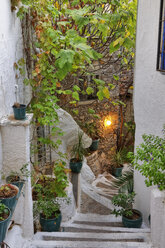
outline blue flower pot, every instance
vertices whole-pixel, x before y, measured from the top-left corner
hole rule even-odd
[[[70,162],[70,168],[72,172],[76,173],[80,173],[82,166],[82,161],[77,161],[77,162],[73,159],[71,159]]]
[[[49,232],[55,232],[59,231],[61,223],[62,218],[61,211],[58,216],[58,217],[50,219],[47,219],[43,218],[43,217],[40,213],[40,223],[41,225],[42,231]]]
[[[139,211],[135,209],[133,209],[133,213],[137,213],[135,214],[139,215],[139,218],[135,219],[131,219],[125,216],[122,216],[122,222],[125,227],[132,228],[140,228],[142,224],[142,213]]]
[[[114,168],[113,170],[113,174],[115,177],[119,177],[123,175],[122,174],[123,167],[118,167],[120,168]]]
[[[25,182],[24,180],[15,181],[11,181],[12,177],[13,176],[9,176],[6,178],[6,182],[9,183],[10,183],[18,187],[19,189],[18,198],[20,196],[21,192],[22,189]]]
[[[11,215],[12,215],[14,211],[18,200],[19,194],[19,188],[17,186],[13,185],[11,185],[17,189],[17,194],[15,196],[7,198],[0,198],[0,201],[8,207],[11,211]]]
[[[13,105],[14,116],[16,120],[24,120],[26,117],[26,105],[22,104],[20,104],[20,107],[16,107]]]
[[[6,208],[9,210],[9,214],[8,218],[2,221],[0,221],[0,244],[5,238],[6,232],[8,228],[9,222],[10,224],[11,217],[11,215],[12,217],[11,212],[9,208]]]
[[[98,150],[99,140],[100,139],[95,139],[97,140],[92,140],[92,143],[90,147],[88,148],[92,151],[94,151]]]

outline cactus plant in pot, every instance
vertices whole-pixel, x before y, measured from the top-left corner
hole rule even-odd
[[[122,215],[122,222],[125,227],[132,228],[140,228],[142,224],[142,216],[141,212],[135,209],[133,209],[133,205],[135,196],[136,195],[135,192],[134,192],[126,194],[127,193],[120,193],[117,195],[113,196],[112,201],[112,202],[117,208],[112,211],[113,212],[111,213],[116,215],[116,217],[120,215],[121,217]]]
[[[11,212],[9,208],[4,204],[1,201],[0,204],[0,243],[4,240],[6,233],[11,217]]]
[[[71,153],[72,157],[70,161],[70,168],[72,172],[76,173],[80,173],[82,166],[83,161],[83,157],[86,152],[86,150],[83,145],[82,139],[83,135],[84,134],[79,132],[78,135],[78,141],[72,148]]]

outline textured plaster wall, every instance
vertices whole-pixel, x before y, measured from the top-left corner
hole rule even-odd
[[[161,191],[155,187],[151,192],[151,237],[154,247],[160,248],[164,248],[165,246],[165,237],[164,233],[165,227],[165,191]]]
[[[160,72],[156,71],[157,51],[158,39],[159,15],[160,5],[160,1],[150,0],[139,0],[138,8],[137,31],[136,55],[135,74],[134,97],[134,105],[136,128],[135,146],[139,145],[142,141],[141,135],[145,133],[150,134],[161,135],[162,128],[165,123],[165,99],[164,95],[165,91],[165,75],[162,75]],[[135,172],[135,189],[137,193],[136,206],[139,209],[143,212],[145,218],[147,219],[150,212],[150,188],[146,188],[144,182],[144,178],[137,172]]]
[[[6,117],[2,118],[0,122],[2,139],[3,167],[3,171],[6,176],[10,174],[10,171],[19,172],[23,165],[27,164],[27,168],[30,172],[30,124],[32,120],[32,114],[27,114],[26,120],[22,121],[10,120]],[[32,178],[28,177],[25,183],[24,192],[24,196],[21,195],[16,208],[14,214],[12,218],[16,224],[20,224],[23,229],[23,233],[25,237],[31,237],[33,234],[33,219],[32,206],[31,183],[31,179]]]
[[[23,80],[19,77],[17,80],[15,77],[14,64],[18,59],[22,57],[22,34],[21,27],[19,19],[16,17],[16,13],[11,11],[11,5],[10,0],[0,0],[0,118],[5,115],[12,113],[12,109],[11,107],[16,100],[21,102],[25,102],[24,99],[24,87],[22,82]],[[1,129],[0,132],[0,169],[2,165],[2,157],[1,153],[2,149],[1,138]]]

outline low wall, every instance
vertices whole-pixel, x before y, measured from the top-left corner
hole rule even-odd
[[[151,192],[151,236],[152,242],[155,248],[164,248],[165,246],[165,237],[164,233],[165,227],[165,191],[161,191],[157,188],[154,188]]]

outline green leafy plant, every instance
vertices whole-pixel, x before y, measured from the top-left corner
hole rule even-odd
[[[53,176],[49,177],[50,176],[42,175],[40,176],[38,181],[34,187],[34,189],[36,197],[36,202],[34,208],[34,209],[38,211],[46,218],[56,217],[59,215],[60,211],[60,205],[57,200],[62,197],[64,201],[68,202],[67,194],[66,192],[66,188],[68,185],[68,180],[67,175],[68,169],[65,168],[65,163],[60,161],[59,161],[54,164],[54,172]]]
[[[131,192],[133,193],[127,193],[129,194],[124,193],[120,193],[117,195],[113,196],[112,201],[112,202],[116,207],[120,207],[121,208],[114,209],[112,212],[112,213],[117,216],[116,217],[120,215],[122,216],[131,217],[133,214],[132,208],[133,206],[135,195],[136,195],[135,192]]]
[[[97,130],[96,122],[92,121],[88,121],[90,122],[85,122],[84,125],[84,131],[93,139],[94,139],[98,138],[99,134],[98,136],[98,128]]]
[[[0,202],[0,221],[2,221],[6,218],[3,218],[7,215],[9,215],[9,211],[7,207],[6,208],[6,204],[5,206],[4,204]]]
[[[14,171],[11,170],[11,171],[8,177],[7,178],[7,182],[10,183],[19,181],[23,181],[27,179],[29,177],[31,177],[31,173],[27,167],[28,167],[28,164],[24,164],[19,171],[20,172]],[[3,176],[4,178],[4,175]]]
[[[119,149],[121,150],[117,151],[116,152],[114,155],[112,160],[113,164],[114,167],[118,168],[123,166],[123,162],[124,163],[129,160],[127,158],[127,153],[126,149]]]
[[[53,201],[53,199],[49,199],[43,200],[44,199],[39,199],[37,202],[37,211],[40,212],[45,219],[57,218],[59,216],[60,212],[60,206],[58,202],[54,199]]]
[[[164,190],[165,188],[165,138],[153,135],[147,135],[145,134],[141,137],[143,138],[143,142],[136,148],[136,153],[129,153],[128,156],[131,160],[133,165],[146,179],[145,178],[145,183],[147,187],[154,185],[158,185],[160,190]]]
[[[83,137],[83,133],[80,133],[79,131],[78,136],[78,142],[72,147],[71,154],[74,160],[77,161],[82,161],[83,159],[84,154],[86,153],[86,149],[84,147],[82,139]]]
[[[112,186],[119,190],[119,192],[129,192],[129,193],[133,192],[133,188],[134,184],[133,181],[133,177],[134,171],[131,165],[130,165],[127,171],[124,172],[120,177],[116,178],[116,180],[112,182]]]
[[[34,205],[34,213],[40,213],[47,219],[54,217],[58,217],[57,216],[59,213],[60,207],[56,200],[56,193],[52,191],[52,182],[51,178],[45,177],[46,178],[42,178],[42,184],[41,181],[36,184],[34,188],[35,192],[36,192],[37,198]]]
[[[73,106],[75,106],[79,100],[80,88],[77,84],[75,79],[80,76],[92,74],[93,62],[97,61],[101,64],[109,52],[109,60],[105,64],[115,63],[114,58],[121,63],[122,70],[132,68],[134,57],[136,14],[137,0],[130,1],[126,0],[122,1],[95,1],[91,0],[87,1],[53,0],[46,1],[36,0],[12,0],[13,10],[18,9],[17,15],[23,22],[23,42],[25,55],[25,59],[20,59],[14,66],[17,74],[28,75],[23,82],[27,85],[30,85],[32,90],[32,99],[28,105],[28,109],[33,112],[35,125],[38,128],[47,125],[51,126],[51,133],[49,137],[38,137],[37,148],[38,150],[41,144],[48,145],[57,152],[60,142],[53,142],[50,137],[54,135],[60,136],[62,132],[57,126],[59,120],[57,111],[61,97],[68,98],[67,102]],[[93,82],[97,89],[97,96],[100,101],[105,98],[110,99],[111,84],[105,82],[96,78]],[[89,95],[93,93],[93,88],[90,86],[85,89],[84,93]],[[19,8],[19,2],[22,3]],[[25,72],[26,67],[27,73]]]
[[[68,185],[68,181],[67,174],[70,170],[65,167],[66,163],[64,162],[59,161],[55,163],[54,168],[54,177],[55,175],[54,181],[51,186],[53,192],[55,192],[57,197],[64,197],[68,196],[66,194],[66,188]]]

